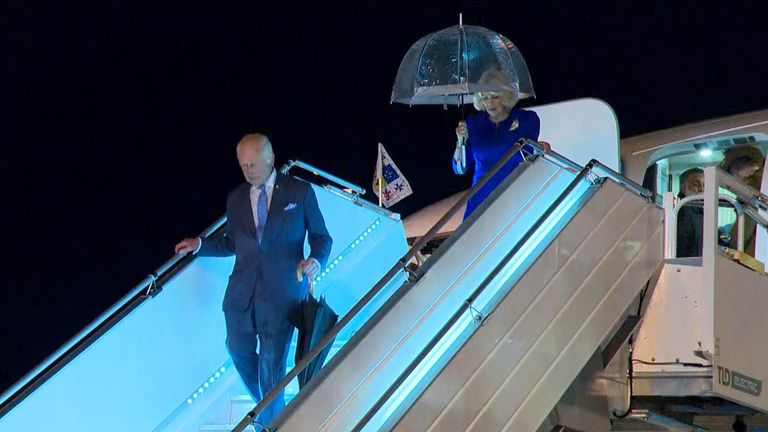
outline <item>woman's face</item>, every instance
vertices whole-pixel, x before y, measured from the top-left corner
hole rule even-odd
[[[493,118],[497,117],[501,115],[507,111],[503,104],[501,98],[499,94],[494,92],[488,92],[486,93],[481,93],[481,99],[484,106],[489,115]]]

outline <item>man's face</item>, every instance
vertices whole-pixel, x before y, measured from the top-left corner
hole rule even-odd
[[[274,157],[269,150],[265,150],[264,146],[258,145],[246,144],[239,147],[237,151],[237,158],[246,181],[252,185],[258,187],[266,182],[271,174],[273,169]]]
[[[700,194],[704,192],[704,177],[703,173],[693,173],[688,176],[685,182],[681,183],[681,194],[685,197],[692,195]]]

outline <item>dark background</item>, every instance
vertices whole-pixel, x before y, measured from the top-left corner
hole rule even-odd
[[[0,390],[13,383],[170,257],[176,240],[199,232],[223,213],[226,193],[242,181],[233,148],[244,132],[261,131],[270,134],[280,165],[288,159],[303,160],[370,189],[378,141],[383,143],[414,189],[414,195],[392,207],[404,215],[469,186],[469,178],[453,176],[450,165],[457,109],[389,105],[390,90],[400,61],[411,44],[428,33],[456,24],[462,11],[465,24],[486,26],[507,36],[519,47],[528,64],[540,104],[588,96],[604,99],[616,110],[623,137],[697,121],[768,107],[768,6],[764,3],[662,2],[464,3],[432,2],[404,3],[107,3],[0,3],[0,126],[3,235]]]

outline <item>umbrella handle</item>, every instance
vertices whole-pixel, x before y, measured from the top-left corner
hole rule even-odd
[[[297,279],[299,282],[303,282],[305,276],[300,266],[298,266],[296,272]],[[314,288],[314,279],[310,278],[309,281],[309,291],[308,291],[310,296],[313,296]]]

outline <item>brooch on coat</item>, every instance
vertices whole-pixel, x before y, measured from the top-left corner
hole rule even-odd
[[[290,202],[284,207],[283,211],[288,211],[293,209],[297,207],[296,203],[292,202]]]
[[[512,123],[509,129],[509,131],[513,131],[517,129],[519,127],[519,123],[518,119],[515,119]]]

